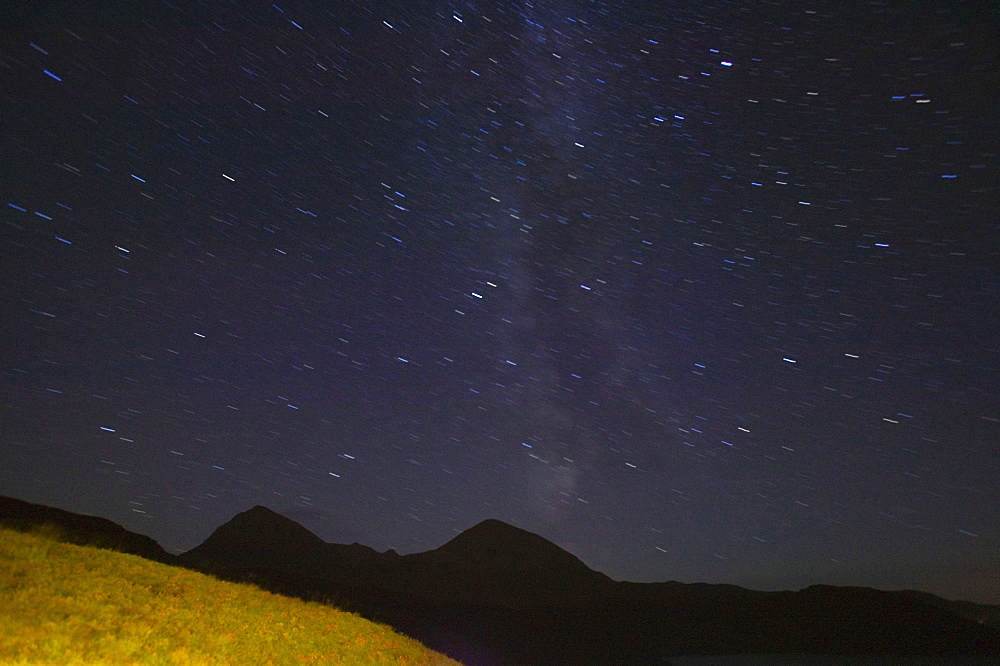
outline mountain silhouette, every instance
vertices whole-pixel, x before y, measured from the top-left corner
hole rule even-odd
[[[554,573],[566,573],[583,576],[596,574],[609,581],[603,574],[598,574],[585,565],[582,561],[545,538],[495,519],[489,519],[476,524],[432,552],[439,557],[452,559],[485,570],[504,570],[521,563],[537,570],[546,569]]]
[[[594,604],[598,602],[608,591],[613,581],[605,575],[589,568],[579,559],[545,538],[495,519],[489,519],[475,525],[435,550],[403,557],[420,595],[427,599],[460,601],[464,603],[508,607]]]
[[[262,506],[255,506],[217,528],[205,542],[177,558],[176,562],[232,580],[249,581],[276,592],[334,604],[390,626],[471,666],[503,664],[663,664],[668,657],[682,654],[787,653],[898,656],[978,656],[988,659],[1000,654],[1000,607],[949,601],[920,591],[888,592],[869,588],[816,585],[800,591],[755,591],[732,585],[615,582],[543,537],[494,519],[480,522],[434,550],[403,556],[391,551],[381,553],[361,544],[328,544],[300,524]],[[165,553],[150,538],[133,534],[109,521],[0,497],[0,523],[31,529],[33,524],[57,524],[79,541],[110,540],[161,561]]]
[[[21,531],[43,528],[54,529],[59,540],[80,545],[85,545],[138,555],[147,559],[170,564],[176,563],[175,558],[150,537],[132,532],[111,521],[104,518],[79,514],[56,508],[40,505],[9,497],[0,496],[0,524]]]
[[[252,571],[256,577],[290,574],[335,585],[338,589],[399,590],[424,602],[505,607],[578,604],[593,600],[613,582],[607,576],[589,569],[582,561],[544,538],[497,520],[484,520],[435,550],[400,557],[394,552],[380,553],[360,544],[343,545],[327,543],[296,522],[260,505],[237,515],[214,531],[204,543],[178,557],[185,565],[218,573]]]
[[[367,587],[374,580],[384,581],[393,572],[392,562],[399,557],[393,552],[381,553],[361,544],[343,545],[326,543],[302,525],[266,507],[258,505],[237,515],[214,531],[202,544],[178,556],[179,562],[189,567],[237,578],[251,572],[255,579],[279,581],[292,577],[316,582],[316,587]],[[296,592],[301,585],[293,585]]]
[[[931,595],[816,585],[798,592],[759,592],[732,585],[615,582],[543,537],[494,519],[480,522],[434,550],[402,556],[377,552],[364,546],[327,544],[298,524],[259,507],[234,518],[199,547],[180,557],[190,563],[192,556],[206,557],[232,576],[243,577],[276,590],[309,598],[332,598],[349,609],[392,626],[467,664],[558,664],[661,663],[664,658],[683,653],[785,652],[902,655],[1000,654],[1000,631],[953,612],[949,603]]]
[[[252,537],[249,541],[258,546],[268,542],[285,546],[293,545],[306,550],[322,546],[326,543],[300,524],[264,506],[258,505],[236,515],[229,521],[217,529],[213,535],[213,540],[228,539],[243,540],[247,537]]]
[[[258,505],[238,514],[215,530],[205,542],[182,555],[180,559],[186,564],[206,568],[222,565],[226,568],[252,568],[257,567],[280,568],[321,556],[326,544],[322,540],[300,524],[262,506]]]

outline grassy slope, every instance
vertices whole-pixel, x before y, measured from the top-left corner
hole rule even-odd
[[[49,536],[0,529],[0,662],[7,664],[59,663],[64,664],[297,664],[302,663],[357,664],[455,665],[451,660],[383,626],[327,606],[274,595],[253,586],[223,582],[204,575],[125,554],[57,542]]]

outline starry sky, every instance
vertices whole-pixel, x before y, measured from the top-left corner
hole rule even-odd
[[[192,548],[238,511],[263,503],[329,540],[409,553],[432,549],[481,520],[494,517],[543,535],[617,580],[726,582],[762,589],[795,589],[819,582],[922,589],[949,597],[1000,603],[1000,249],[996,114],[998,13],[985,3],[518,0],[481,1],[211,2],[130,0],[118,3],[25,3],[3,19],[0,58],[2,185],[0,240],[0,493],[115,520],[177,552]]]

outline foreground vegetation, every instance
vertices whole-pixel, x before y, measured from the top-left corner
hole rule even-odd
[[[349,664],[456,665],[453,661],[386,627],[329,607],[279,596],[249,585],[224,582],[194,572],[149,561],[136,556],[58,542],[52,535],[19,532],[0,527],[0,663],[9,664],[267,664]]]

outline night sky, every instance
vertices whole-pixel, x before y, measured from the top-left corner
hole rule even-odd
[[[263,503],[329,540],[409,553],[434,548],[481,520],[496,517],[550,539],[616,580],[728,582],[760,589],[797,589],[817,582],[922,589],[949,597],[1000,603],[1000,276],[997,12],[975,2],[527,1],[130,2],[25,3],[3,19],[0,52],[0,216],[0,494],[107,517],[180,553],[238,512]]]

